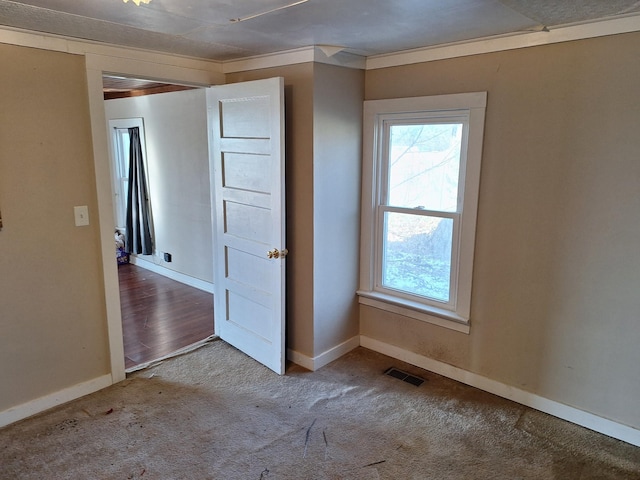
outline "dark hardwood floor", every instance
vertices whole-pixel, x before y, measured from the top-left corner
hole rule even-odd
[[[125,360],[125,369],[157,359],[213,335],[213,295],[186,285],[132,264],[118,265],[123,328]]]

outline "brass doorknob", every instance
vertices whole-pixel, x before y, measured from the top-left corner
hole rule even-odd
[[[267,252],[267,257],[270,259],[277,259],[281,257],[283,258],[287,256],[289,250],[285,249],[281,250],[281,251],[276,248],[273,249]]]

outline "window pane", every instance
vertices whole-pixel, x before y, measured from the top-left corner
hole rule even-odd
[[[382,283],[385,288],[394,289],[448,303],[450,296],[451,258],[453,232],[453,219],[389,212],[385,212],[385,222],[382,269]]]
[[[121,177],[128,177],[129,171],[129,161],[130,137],[128,129],[117,129],[117,140],[118,144],[117,147],[119,175]]]
[[[390,130],[389,161],[389,189],[387,205],[408,208],[418,208],[437,211],[453,212],[457,211],[458,185],[463,125],[462,123],[440,124],[392,125]]]

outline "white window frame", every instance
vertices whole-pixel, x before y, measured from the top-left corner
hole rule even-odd
[[[466,333],[470,332],[470,318],[472,275],[485,113],[487,92],[472,92],[459,94],[365,101],[364,106],[362,207],[361,226],[360,288],[358,292],[360,303]],[[454,228],[451,297],[449,303],[432,301],[392,291],[380,285],[382,224],[381,219],[384,211],[393,209],[381,204],[387,173],[384,169],[387,154],[384,130],[388,122],[431,120],[460,122],[461,117],[468,119],[463,140],[460,170],[458,219]]]

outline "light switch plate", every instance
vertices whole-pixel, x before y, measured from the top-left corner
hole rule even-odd
[[[75,226],[85,226],[89,225],[89,221],[88,208],[87,206],[74,206]]]

